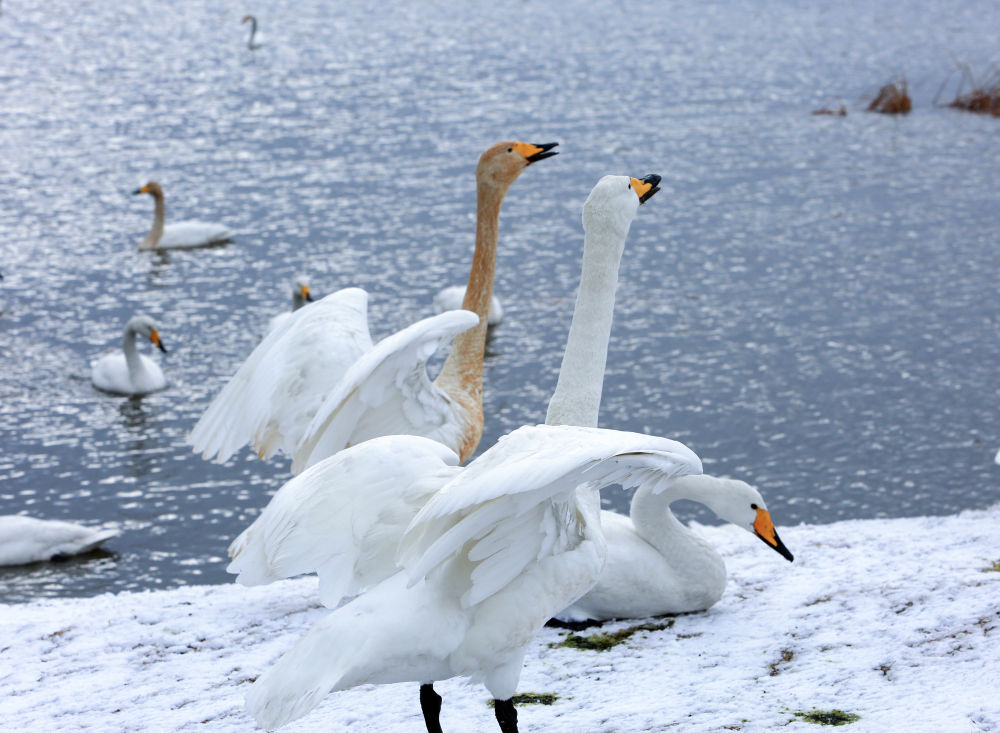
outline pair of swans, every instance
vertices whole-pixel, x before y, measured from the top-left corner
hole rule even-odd
[[[45,520],[19,515],[0,516],[0,566],[18,565],[62,559],[68,556],[89,552],[96,549],[103,543],[119,534],[118,530],[90,528],[69,522],[54,520]]]
[[[165,224],[165,207],[163,189],[157,181],[150,181],[132,193],[136,195],[149,194],[155,199],[153,227],[139,242],[139,250],[176,249],[183,249],[217,245],[227,242],[232,236],[232,232],[226,227],[220,224],[191,221],[187,221]]]
[[[247,442],[265,460],[279,450],[292,458],[292,473],[297,473],[344,448],[379,435],[406,434],[436,439],[466,460],[477,447],[483,428],[482,385],[487,319],[495,272],[500,208],[509,188],[528,166],[555,155],[556,143],[500,142],[485,150],[476,167],[477,217],[474,253],[463,308],[422,320],[373,344],[367,322],[367,292],[357,288],[342,289],[296,311],[258,345],[208,407],[187,440],[205,458],[224,462]],[[441,343],[455,339],[437,379],[430,381],[425,365]]]
[[[136,337],[141,336],[146,338],[165,354],[167,351],[162,342],[155,322],[148,315],[137,315],[130,319],[125,326],[122,345],[122,350],[105,353],[91,364],[91,381],[99,389],[116,394],[133,395],[140,395],[161,390],[167,387],[167,381],[161,369],[157,363],[137,350]]]
[[[595,186],[584,207],[585,251],[581,284],[557,387],[549,406],[546,425],[518,428],[463,469],[457,466],[459,457],[438,443],[414,436],[386,436],[356,445],[308,469],[281,488],[258,519],[232,544],[230,571],[250,585],[311,571],[319,572],[322,602],[334,607],[344,595],[369,589],[316,624],[275,666],[256,681],[247,696],[248,707],[261,725],[273,728],[306,713],[329,692],[368,682],[419,681],[421,706],[428,732],[440,731],[440,701],[432,682],[461,674],[482,681],[493,696],[498,724],[505,733],[518,730],[512,701],[527,646],[546,620],[588,592],[601,579],[607,555],[597,489],[613,482],[661,494],[702,469],[698,457],[681,444],[666,439],[589,427],[596,424],[613,309],[618,266],[629,226],[640,203],[655,193],[659,177],[606,176]],[[758,493],[740,482],[709,482],[712,508],[787,555]]]

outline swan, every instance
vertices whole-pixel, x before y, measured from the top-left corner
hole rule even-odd
[[[499,212],[508,188],[529,165],[556,154],[553,143],[498,142],[480,156],[476,171],[477,193],[476,244],[463,308],[421,320],[373,345],[367,325],[367,292],[357,288],[343,289],[291,314],[280,328],[270,333],[255,349],[206,410],[187,440],[205,459],[225,461],[247,442],[264,460],[280,450],[292,457],[292,473],[296,473],[343,448],[378,435],[411,434],[435,438],[467,460],[478,444],[483,429],[482,380],[487,314],[495,272]],[[429,381],[425,364],[441,343],[455,340],[437,379]]]
[[[309,282],[307,277],[303,275],[297,275],[292,282],[292,306],[291,311],[280,313],[272,317],[269,322],[268,328],[268,332],[275,331],[292,313],[300,308],[308,302],[313,302],[313,298],[311,294]]]
[[[257,49],[264,45],[263,37],[258,37],[257,32],[258,26],[257,19],[252,15],[248,14],[243,17],[241,22],[244,23],[250,22],[250,34],[247,43],[248,49],[252,51]]]
[[[16,565],[62,559],[67,556],[85,553],[95,549],[107,540],[119,535],[118,529],[95,529],[64,521],[44,520],[18,515],[0,516],[0,566]]]
[[[465,286],[451,286],[442,289],[433,297],[433,305],[438,313],[450,310],[459,309],[464,299],[466,289]],[[503,320],[503,310],[500,300],[494,295],[491,297],[487,321],[489,327],[497,325]]]
[[[517,731],[513,698],[527,646],[547,619],[589,589],[600,575],[606,550],[600,525],[598,488],[610,482],[650,485],[662,492],[675,477],[702,471],[698,457],[678,442],[636,434],[570,425],[519,427],[462,469],[457,455],[442,446],[415,436],[385,436],[349,448],[305,471],[280,488],[257,520],[232,543],[230,568],[242,583],[253,584],[312,570],[319,572],[323,603],[333,606],[343,594],[376,584],[319,622],[255,683],[247,695],[248,708],[262,727],[275,727],[307,713],[329,692],[368,682],[418,681],[427,731],[439,731],[440,698],[432,682],[458,675],[483,681],[494,698],[497,720],[503,732]],[[596,420],[601,389],[589,383],[589,375],[603,376],[620,257],[630,223],[639,205],[655,192],[659,177],[605,176],[584,204],[585,249],[583,275],[563,363],[547,422]]]
[[[680,522],[669,509],[671,503],[682,498],[705,504],[720,518],[750,531],[789,561],[794,557],[777,535],[767,507],[758,491],[746,482],[701,474],[679,478],[658,494],[648,486],[638,486],[633,497],[628,517],[606,510],[601,511],[601,523],[608,549],[606,565],[597,584],[581,598],[555,616],[559,621],[577,622],[618,618],[638,618],[705,610],[721,599],[726,585],[726,567],[723,559],[709,542]],[[747,522],[747,506],[754,511],[753,521]]]
[[[104,354],[91,364],[91,380],[96,387],[107,392],[130,395],[141,395],[166,388],[167,382],[160,367],[153,360],[137,351],[136,344],[136,335],[141,335],[147,338],[162,352],[167,352],[159,336],[159,332],[153,319],[145,315],[137,315],[130,319],[125,326],[121,351],[114,351]]]
[[[163,190],[157,181],[150,181],[135,191],[132,195],[148,194],[153,196],[155,204],[153,225],[150,231],[140,241],[139,246],[140,250],[193,248],[224,243],[232,237],[232,232],[226,227],[220,224],[192,221],[164,224],[165,210]]]

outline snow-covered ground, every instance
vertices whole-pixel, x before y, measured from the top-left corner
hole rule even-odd
[[[554,703],[519,707],[521,731],[814,731],[817,726],[797,714],[836,710],[859,716],[846,730],[950,733],[1000,729],[1000,506],[950,517],[853,521],[818,526],[778,527],[797,560],[790,565],[735,526],[702,528],[726,556],[731,581],[723,600],[708,612],[653,621],[668,628],[640,632],[606,652],[552,646],[570,632],[546,628],[526,657],[520,692],[556,694]],[[263,588],[211,586],[0,606],[0,729],[7,731],[248,731],[255,727],[241,705],[246,686],[325,612],[315,600],[316,581],[307,578]],[[282,730],[423,731],[415,684],[360,688],[329,696],[314,712]],[[442,725],[447,732],[497,730],[484,688],[453,680],[435,685],[444,698]],[[600,631],[616,631],[644,622],[636,620],[605,625]]]

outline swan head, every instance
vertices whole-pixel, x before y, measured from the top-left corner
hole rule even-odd
[[[495,186],[506,187],[513,183],[524,169],[533,163],[558,154],[553,150],[559,143],[534,144],[514,141],[496,143],[485,151],[480,157],[476,173],[477,181],[489,183]]]
[[[126,333],[130,332],[144,336],[150,340],[153,344],[163,352],[167,354],[167,350],[161,341],[157,327],[154,320],[150,317],[145,315],[137,315],[130,319],[126,325]]]
[[[162,198],[163,194],[161,186],[155,181],[149,181],[143,186],[133,191],[133,195],[148,194],[153,195],[151,196]]]
[[[253,15],[247,14],[242,19],[241,23],[248,23],[246,22],[256,23],[256,19]]]
[[[704,504],[720,518],[743,528],[752,533],[789,561],[793,561],[793,556],[778,536],[765,502],[757,489],[743,481],[732,479],[725,479],[706,475],[683,476],[675,480],[674,484],[680,495]]]
[[[307,277],[303,275],[297,275],[293,281],[293,310],[299,308],[307,302],[312,302],[313,298],[311,294],[309,282]]]
[[[609,227],[619,234],[626,234],[639,206],[644,203],[658,191],[661,177],[655,174],[650,174],[642,178],[617,175],[607,175],[600,179],[588,196],[583,208],[583,224],[585,231],[597,228]]]

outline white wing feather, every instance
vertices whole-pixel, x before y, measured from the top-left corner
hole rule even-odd
[[[400,546],[400,558],[413,584],[451,558],[463,555],[478,566],[471,573],[472,585],[462,598],[463,605],[474,605],[496,593],[538,559],[574,548],[581,540],[585,518],[579,515],[574,498],[578,486],[620,483],[628,487],[653,480],[663,486],[675,477],[702,472],[699,458],[683,444],[668,439],[632,433],[594,428],[542,425],[520,428],[502,439],[453,478],[425,504],[409,526]]]
[[[290,456],[323,399],[355,361],[372,347],[367,321],[367,292],[357,288],[347,288],[336,292],[291,314],[280,326],[265,337],[212,402],[188,437],[188,443],[205,458],[221,462],[227,460],[243,445],[249,443],[263,459],[280,449]]]
[[[282,486],[253,524],[234,540],[228,551],[233,560],[227,569],[244,585],[259,585],[309,572],[317,572],[320,578],[320,596],[326,606],[335,607],[344,595],[356,593],[398,571],[394,556],[401,536],[417,511],[457,470],[458,456],[435,441],[415,436],[386,436],[361,443],[313,466]]]
[[[437,440],[457,451],[462,423],[462,407],[429,380],[426,369],[427,361],[441,345],[448,343],[457,335],[477,325],[479,316],[469,311],[457,310],[422,320],[382,340],[353,364],[319,407],[305,431],[294,456],[292,470],[295,474],[346,447],[380,435],[400,434],[419,435]]]

